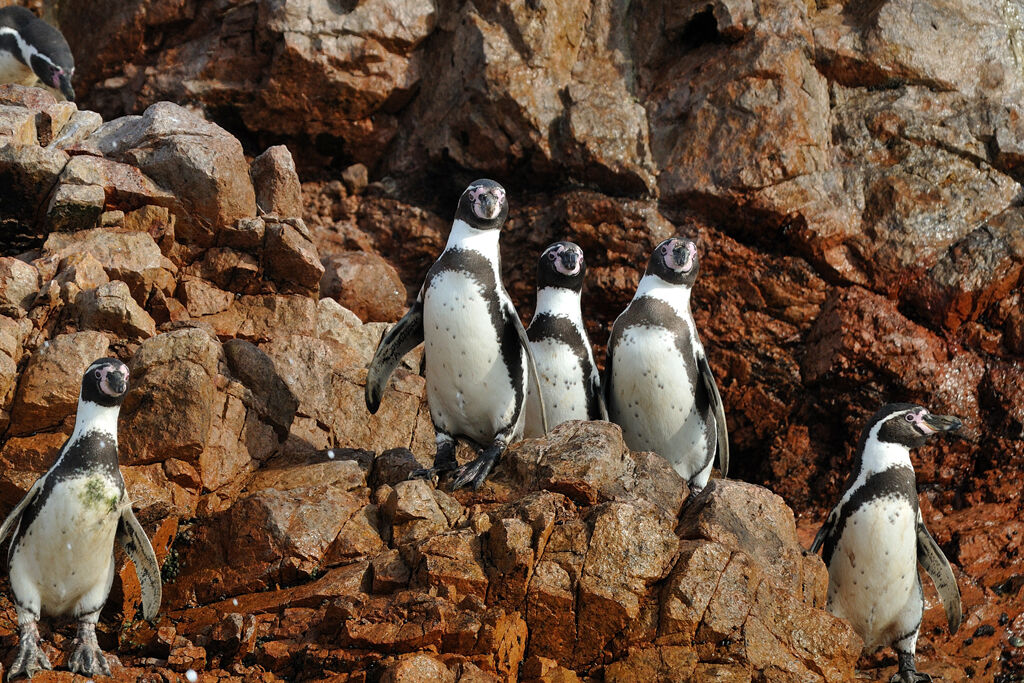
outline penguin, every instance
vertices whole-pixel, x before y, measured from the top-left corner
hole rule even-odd
[[[539,258],[537,272],[537,305],[527,333],[535,360],[549,424],[553,427],[569,420],[609,420],[600,386],[600,378],[582,318],[580,300],[586,269],[582,248],[571,242],[556,242],[546,248]],[[528,394],[525,436],[534,437],[544,434],[540,416],[540,405],[533,391]]]
[[[19,624],[19,649],[7,677],[11,678],[53,668],[39,645],[37,622],[41,615],[74,617],[79,623],[73,651],[68,662],[71,671],[87,675],[110,675],[109,667],[96,639],[95,627],[110,590],[115,570],[113,543],[119,541],[134,564],[142,589],[143,614],[147,620],[155,617],[159,609],[162,590],[159,567],[149,540],[133,512],[118,465],[117,418],[128,384],[128,368],[116,358],[103,358],[91,364],[83,377],[74,430],[61,449],[55,464],[37,481],[0,526],[0,543],[12,534],[8,557],[9,576]]]
[[[37,78],[44,86],[60,91],[68,101],[74,101],[75,95],[71,82],[74,71],[74,59],[67,42],[59,30],[37,17],[26,8],[17,6],[0,8],[0,83],[14,83],[33,86]]]
[[[936,586],[945,610],[950,634],[958,630],[962,617],[960,594],[950,564],[925,525],[919,507],[915,475],[909,454],[911,448],[919,447],[934,435],[956,431],[963,425],[957,417],[930,414],[925,408],[912,404],[896,403],[883,406],[864,427],[846,490],[815,537],[810,552],[815,553],[823,547],[822,557],[829,571],[827,610],[850,622],[870,652],[891,644],[898,656],[899,671],[890,678],[891,683],[914,683],[931,680],[931,676],[915,671],[915,649],[923,612],[923,590],[917,566],[920,562]]]
[[[729,452],[727,428],[722,400],[690,311],[690,295],[699,270],[699,260],[695,243],[679,237],[672,237],[659,244],[652,254],[632,301],[614,322],[608,345],[605,388],[608,413],[611,420],[621,426],[626,444],[631,450],[655,452],[668,460],[696,495],[707,485],[716,451],[722,476],[728,474]]]
[[[433,467],[415,471],[411,477],[436,479],[440,475],[452,472],[452,490],[467,486],[479,488],[509,444],[522,436],[525,419],[525,400],[529,383],[536,384],[537,373],[526,332],[500,278],[499,236],[509,210],[504,188],[493,180],[483,179],[471,183],[461,195],[447,244],[427,274],[415,303],[404,317],[383,337],[369,365],[364,397],[369,412],[376,413],[389,378],[402,356],[423,341],[428,404],[436,435],[436,451]],[[457,438],[466,439],[478,448],[478,458],[458,468],[455,456]]]

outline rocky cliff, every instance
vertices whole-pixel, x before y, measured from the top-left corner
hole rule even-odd
[[[825,578],[821,562],[802,553],[845,479],[861,424],[883,402],[908,399],[965,418],[964,436],[914,453],[925,519],[953,565],[966,605],[964,627],[950,637],[931,587],[919,647],[922,669],[956,680],[1014,681],[1024,673],[1024,574],[1019,561],[1024,448],[1024,194],[1024,12],[1016,2],[732,0],[641,3],[530,1],[508,3],[62,0],[50,8],[76,53],[82,110],[27,88],[0,87],[0,214],[6,242],[0,270],[0,509],[7,510],[47,466],[71,428],[79,376],[89,360],[109,353],[130,362],[133,384],[121,417],[122,472],[165,569],[165,609],[156,625],[140,621],[132,567],[123,569],[101,627],[101,645],[120,654],[128,681],[145,671],[168,680],[191,668],[221,678],[372,680],[847,680],[860,646],[850,629],[821,610]],[[361,404],[364,367],[387,322],[397,320],[444,239],[454,200],[468,181],[488,174],[509,187],[513,208],[503,239],[505,281],[524,315],[532,307],[534,258],[551,241],[567,237],[583,246],[591,270],[583,300],[592,338],[602,345],[655,243],[676,232],[697,238],[703,258],[694,311],[727,407],[737,482],[718,482],[702,504],[685,505],[686,487],[656,458],[626,451],[614,426],[573,424],[514,448],[480,493],[452,495],[404,478],[416,461],[429,462],[433,442],[417,357],[408,358],[375,417]],[[0,662],[10,658],[14,611],[4,594]],[[896,660],[883,652],[857,665],[886,680]]]

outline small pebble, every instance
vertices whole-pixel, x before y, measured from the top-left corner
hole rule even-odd
[[[327,454],[330,459],[334,459],[335,457],[335,453],[333,449],[329,450],[328,450]]]
[[[185,678],[191,683],[195,683],[198,679],[198,675],[196,671],[192,669],[188,669],[185,673]]]

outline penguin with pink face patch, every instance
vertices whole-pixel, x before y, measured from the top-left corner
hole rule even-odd
[[[690,310],[690,295],[699,270],[699,260],[695,243],[678,236],[663,241],[654,251],[632,301],[614,323],[609,341],[605,383],[606,404],[611,420],[621,426],[626,444],[633,450],[654,452],[666,458],[696,493],[705,488],[716,452],[723,477],[728,473],[729,447],[723,404]]]
[[[103,358],[92,363],[83,377],[74,431],[62,448],[54,465],[40,477],[0,526],[0,543],[11,533],[12,539],[7,558],[10,582],[18,619],[19,649],[8,673],[8,680],[52,667],[40,645],[37,622],[42,615],[76,618],[79,630],[68,663],[70,670],[85,675],[110,675],[110,668],[98,644],[94,628],[111,589],[115,568],[113,546],[116,539],[132,560],[141,585],[143,613],[146,619],[155,618],[161,602],[161,572],[149,540],[133,512],[118,465],[117,434],[118,414],[128,386],[128,367],[115,358]]]
[[[847,488],[813,541],[811,553],[824,546],[822,557],[829,570],[827,610],[849,621],[869,652],[891,644],[898,656],[899,668],[890,683],[918,683],[932,679],[916,670],[915,649],[923,612],[923,591],[917,564],[921,564],[934,582],[943,604],[951,634],[957,631],[962,618],[961,600],[955,577],[946,557],[925,526],[919,507],[915,475],[909,454],[910,449],[921,446],[932,436],[958,430],[963,425],[957,417],[934,415],[921,406],[900,403],[883,406],[864,426]]]
[[[608,420],[600,385],[600,377],[581,315],[581,292],[586,270],[582,248],[571,242],[556,242],[545,249],[538,260],[536,309],[527,332],[535,361],[549,425],[553,427],[569,420]],[[544,434],[536,391],[531,385],[527,400],[525,436],[534,437]]]
[[[73,56],[67,42],[59,30],[37,17],[27,8],[16,6],[0,8],[0,84],[11,83],[34,85],[38,83],[61,94],[70,102],[76,98],[71,82],[75,68]]]

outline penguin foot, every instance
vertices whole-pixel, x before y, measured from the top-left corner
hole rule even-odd
[[[103,652],[98,645],[95,633],[95,624],[80,623],[77,637],[74,642],[75,648],[67,663],[70,671],[88,676],[101,675],[111,676],[110,667]]]
[[[453,470],[453,467],[439,467],[435,466],[428,468],[423,468],[412,471],[409,476],[409,479],[426,479],[431,481],[436,485],[438,482],[440,476]]]
[[[893,675],[890,679],[890,683],[928,683],[932,681],[932,677],[930,675],[913,670],[903,670]]]
[[[489,449],[476,459],[454,470],[451,490],[453,491],[468,485],[474,490],[478,490],[492,470],[498,458],[498,454]]]
[[[8,672],[7,681],[12,680],[17,677],[24,676],[31,679],[35,673],[44,670],[52,670],[52,665],[39,645],[38,631],[33,623],[29,632],[23,628],[20,640],[18,653]]]

